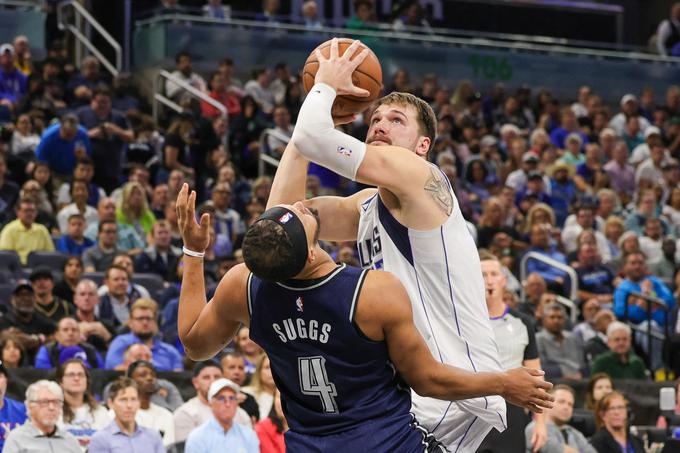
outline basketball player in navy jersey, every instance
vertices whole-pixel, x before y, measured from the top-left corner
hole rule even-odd
[[[232,268],[222,279],[211,302],[206,303],[202,256],[209,243],[209,216],[205,213],[197,224],[195,217],[195,191],[190,194],[185,183],[177,199],[178,224],[184,241],[185,265],[179,304],[178,331],[188,356],[196,361],[212,357],[230,341],[241,324],[249,325],[252,338],[268,353],[275,381],[282,395],[283,407],[290,429],[286,436],[287,449],[296,452],[424,452],[431,440],[410,415],[411,395],[400,376],[419,394],[449,400],[498,394],[521,406],[537,412],[551,405],[552,397],[545,392],[552,386],[543,380],[541,371],[521,368],[499,373],[486,372],[474,373],[444,365],[434,359],[413,323],[408,295],[397,279],[389,273],[336,265],[318,243],[319,219],[301,203],[271,207],[249,228],[242,243],[245,263]]]
[[[321,221],[320,239],[332,241],[357,241],[361,267],[385,270],[395,274],[406,289],[412,303],[414,323],[437,361],[472,371],[502,371],[485,301],[485,292],[476,245],[468,230],[447,177],[435,166],[427,161],[427,155],[434,143],[437,119],[428,103],[408,93],[392,93],[379,100],[371,119],[365,143],[334,129],[334,121],[343,122],[348,118],[332,118],[331,109],[336,95],[350,94],[360,96],[368,93],[352,84],[352,73],[365,57],[366,51],[351,59],[358,47],[357,41],[340,57],[334,40],[327,59],[318,53],[319,65],[314,85],[303,103],[292,139],[281,160],[272,188],[277,203],[291,203],[303,199],[308,159],[326,167],[347,178],[379,187],[362,191],[349,197],[319,197],[304,203],[318,211]],[[502,432],[507,426],[505,401],[498,397],[476,398],[453,403],[414,394],[412,410],[421,424],[433,432],[451,451],[474,452],[492,427]],[[541,445],[548,434],[539,432],[537,444]]]

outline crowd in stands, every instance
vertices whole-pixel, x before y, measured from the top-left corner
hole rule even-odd
[[[172,74],[223,105],[228,114],[194,98],[178,85],[168,81],[163,93],[181,107],[181,113],[165,111],[157,123],[130,75],[108,76],[93,56],[74,67],[64,42],[52,42],[43,61],[32,61],[26,36],[0,46],[0,393],[4,397],[11,369],[27,367],[55,370],[54,380],[33,382],[24,402],[0,399],[0,440],[8,451],[20,451],[20,445],[50,445],[54,451],[75,451],[90,444],[90,451],[112,451],[134,442],[145,446],[143,451],[160,451],[180,441],[190,451],[209,451],[226,438],[248,451],[282,452],[285,426],[268,359],[242,328],[233,344],[214,360],[195,364],[186,358],[177,333],[177,311],[183,264],[174,200],[185,181],[198,192],[198,214],[211,214],[211,241],[204,259],[209,298],[223,275],[242,259],[240,245],[246,229],[264,210],[271,186],[271,173],[259,174],[259,155],[280,157],[291,134],[304,96],[297,70],[282,62],[273,67],[241,68],[226,56],[206,75],[193,69],[191,53],[178,53]],[[625,396],[612,390],[612,379],[654,379],[680,373],[676,300],[680,289],[680,87],[626,94],[616,104],[606,104],[594,88],[584,84],[571,100],[556,99],[546,88],[496,86],[483,94],[467,79],[450,86],[437,73],[418,78],[401,68],[385,80],[385,91],[412,92],[429,102],[438,117],[437,137],[428,158],[448,176],[476,244],[496,255],[508,280],[503,301],[531,320],[537,351],[548,379],[593,379],[585,410],[591,410],[601,434],[590,442],[600,452],[626,428]],[[351,194],[361,187],[313,164],[307,182],[307,196]],[[561,432],[575,403],[571,388],[558,386],[550,436],[578,447],[585,440],[575,431]],[[185,402],[172,382],[158,377],[158,372],[191,370],[196,396]],[[97,396],[90,393],[90,371],[94,369],[118,370],[122,375]],[[338,262],[361,265],[354,243],[324,243]],[[363,141],[370,121],[370,108],[343,129]],[[542,260],[542,256],[575,269],[579,293],[571,294],[571,274]],[[358,2],[357,15],[347,26],[363,28],[370,19]],[[526,279],[520,280],[520,261],[529,253]],[[220,14],[220,1],[210,1],[205,13]],[[602,393],[600,380],[610,384]],[[236,77],[250,72],[247,81]]]

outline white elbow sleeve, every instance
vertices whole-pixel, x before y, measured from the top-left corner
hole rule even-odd
[[[331,109],[336,96],[335,90],[326,84],[316,83],[308,94],[301,108],[292,138],[294,144],[302,155],[311,161],[327,168],[344,177],[355,180],[357,171],[366,154],[366,144],[350,136],[335,129],[331,113]]]

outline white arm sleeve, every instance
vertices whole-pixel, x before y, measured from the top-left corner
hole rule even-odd
[[[357,171],[366,154],[366,144],[350,136],[335,129],[331,113],[331,109],[336,96],[335,90],[326,84],[318,83],[312,87],[305,100],[298,115],[298,120],[292,138],[293,143],[304,157],[317,164],[325,167],[344,177],[355,180]]]

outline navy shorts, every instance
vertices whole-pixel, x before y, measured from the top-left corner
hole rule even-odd
[[[432,436],[427,433],[424,429],[418,426],[411,414],[398,417],[388,417],[364,422],[355,428],[349,429],[340,433],[319,436],[299,433],[291,431],[285,432],[286,451],[309,453],[344,452],[359,453],[390,453],[394,452],[405,453],[417,453],[445,451]]]

